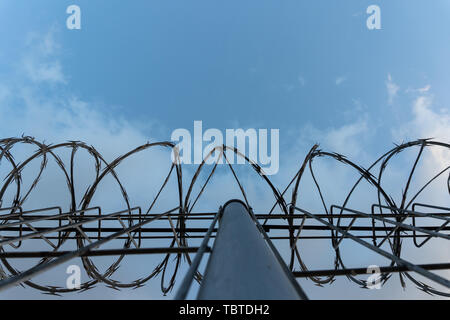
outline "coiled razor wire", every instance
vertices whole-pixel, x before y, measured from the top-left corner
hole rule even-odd
[[[230,153],[242,158],[273,192],[274,204],[264,216],[263,226],[270,227],[269,220],[278,217],[286,221],[290,252],[289,267],[293,271],[297,262],[303,272],[310,272],[297,246],[307,216],[303,215],[300,225],[296,221],[297,205],[302,193],[299,187],[306,170],[310,172],[321,202],[329,228],[331,243],[335,253],[334,270],[347,270],[339,246],[344,236],[340,237],[338,230],[346,211],[357,214],[346,231],[350,229],[357,217],[365,214],[346,207],[358,186],[365,180],[376,190],[378,202],[372,206],[372,214],[368,216],[372,223],[372,245],[379,248],[387,240],[392,255],[401,258],[403,236],[400,226],[407,218],[425,216],[413,210],[417,197],[439,177],[447,175],[444,191],[450,196],[450,159],[445,159],[449,164],[427,181],[412,197],[407,195],[419,162],[426,148],[439,148],[450,152],[450,144],[427,139],[422,139],[398,145],[381,156],[366,169],[340,154],[320,150],[317,144],[311,148],[294,177],[282,192],[273,184],[262,168],[235,148],[223,145],[212,148],[195,171],[186,193],[183,192],[182,165],[176,146],[171,142],[146,143],[109,162],[93,147],[79,141],[72,141],[53,145],[42,143],[31,137],[25,136],[0,140],[0,166],[6,161],[12,167],[0,188],[0,210],[10,212],[3,216],[0,228],[7,225],[9,215],[20,220],[20,231],[24,223],[33,230],[31,223],[24,220],[22,207],[38,184],[49,162],[53,160],[64,175],[71,200],[68,213],[59,215],[68,218],[74,228],[61,227],[58,231],[58,241],[52,252],[42,258],[37,265],[29,269],[28,273],[40,267],[48,265],[56,258],[59,249],[75,234],[78,251],[73,254],[80,257],[84,268],[90,279],[74,289],[38,284],[30,280],[31,276],[20,283],[49,294],[59,294],[92,289],[96,284],[101,282],[114,289],[140,287],[153,278],[161,275],[161,290],[164,295],[173,289],[178,272],[183,262],[191,263],[190,250],[176,251],[177,248],[188,248],[189,230],[187,223],[193,215],[193,210],[216,171],[218,163],[223,160],[232,173],[247,206],[252,207],[229,157]],[[117,258],[104,272],[100,272],[90,257],[82,254],[89,249],[90,238],[83,232],[82,219],[87,211],[99,210],[99,221],[104,217],[116,218],[124,226],[120,235],[126,235],[122,249],[129,249],[133,245],[137,248],[141,247],[141,226],[137,223],[154,216],[151,212],[172,175],[177,180],[176,215],[168,215],[173,234],[170,238],[170,244],[161,262],[146,276],[127,283],[112,279],[126,253],[117,253]],[[173,152],[170,169],[156,195],[143,215],[139,214],[139,220],[131,218],[133,212],[142,210],[131,205],[127,192],[116,171],[117,166],[134,155],[154,148],[164,148]],[[328,206],[313,168],[313,161],[320,157],[332,159],[354,170],[359,176],[340,206]],[[401,201],[397,202],[382,187],[383,175],[391,160],[400,153],[413,148],[419,149],[402,192]],[[120,189],[125,206],[122,212],[130,215],[127,227],[117,214],[103,214],[100,208],[89,206],[101,183],[107,177],[112,177]],[[87,187],[79,204],[77,204],[74,172],[76,153],[80,150],[86,150],[95,163],[95,180]],[[4,281],[23,275],[27,270],[20,271],[13,267],[5,256],[1,256],[0,275],[0,289]],[[439,291],[416,279],[409,272],[400,272],[401,286],[405,286],[405,276],[420,289],[430,294],[450,296],[448,292]],[[420,247],[436,234],[448,240],[448,235],[443,233],[450,219],[439,217],[445,224],[431,231],[424,241],[419,243],[416,231],[424,230],[415,226],[411,227],[414,232],[413,240],[416,247]],[[22,179],[23,171],[35,160],[40,162],[39,169],[29,188],[24,190]],[[20,163],[15,162],[14,149],[20,145],[30,145],[38,149],[33,154]],[[212,155],[217,155],[207,178],[201,186],[198,193],[194,195],[194,188]],[[15,242],[4,237],[0,238],[0,253],[5,254],[5,242],[14,248],[20,247],[22,242],[29,239],[21,233]],[[331,284],[337,275],[331,274],[323,277],[312,275],[307,277],[318,285]],[[382,241],[376,242],[381,237],[376,235],[375,222],[381,219],[386,230]],[[69,163],[65,163],[56,152],[62,149],[70,150],[71,154]],[[347,278],[366,289],[369,283],[348,273]],[[389,229],[386,224],[388,214],[382,209],[387,209],[395,220],[396,227]],[[12,203],[6,204],[3,200],[9,188],[15,189]],[[391,272],[381,273],[381,280],[383,284],[390,278]],[[44,234],[37,232],[40,238],[49,241]],[[195,278],[201,282],[202,276],[198,271]],[[170,216],[176,217],[177,223],[173,225]],[[174,270],[167,276],[169,265]],[[282,213],[273,213],[277,207]],[[397,263],[392,260],[390,268]],[[436,218],[436,214],[425,217]],[[169,258],[175,254],[174,262]]]

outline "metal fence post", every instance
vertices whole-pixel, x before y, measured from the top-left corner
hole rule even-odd
[[[268,243],[250,212],[241,200],[231,200],[224,205],[219,227],[211,255],[208,261],[204,278],[202,281],[198,295],[198,299],[221,299],[240,300],[244,299],[287,300],[308,299],[281,258],[275,248]]]

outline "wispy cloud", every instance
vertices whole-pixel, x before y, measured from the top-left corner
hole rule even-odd
[[[367,121],[367,115],[363,115],[354,121],[333,127],[329,127],[324,129],[319,129],[311,125],[308,125],[302,128],[301,140],[306,141],[310,145],[316,142],[320,142],[321,147],[343,154],[353,158],[360,157],[365,151],[364,145],[367,143],[370,135],[369,127]]]
[[[431,85],[426,85],[426,86],[419,88],[409,88],[404,91],[407,93],[414,93],[425,94],[429,92],[431,88]]]
[[[335,83],[338,87],[340,85],[348,79],[344,76],[340,76],[335,79]]]
[[[34,82],[67,83],[67,80],[63,73],[62,67],[60,61],[56,58],[59,51],[59,46],[54,38],[56,31],[52,29],[42,36],[36,33],[30,33],[26,42],[26,52],[21,59],[21,67],[27,78]]]
[[[446,141],[450,140],[450,118],[449,109],[435,110],[433,108],[433,97],[429,95],[421,95],[414,100],[411,108],[412,118],[405,122],[397,129],[393,129],[393,134],[396,139],[415,139],[419,137],[435,138]]]
[[[399,87],[393,80],[391,74],[388,74],[388,77],[385,83],[386,85],[387,92],[388,96],[388,104],[391,105],[392,105],[397,94],[400,88]]]

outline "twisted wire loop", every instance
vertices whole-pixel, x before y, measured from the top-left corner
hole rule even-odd
[[[411,271],[411,264],[401,258],[403,241],[408,238],[407,231],[413,231],[411,237],[415,246],[419,249],[432,238],[450,239],[447,233],[450,210],[441,204],[428,205],[416,202],[420,194],[441,177],[447,175],[445,191],[450,196],[450,159],[446,159],[448,165],[428,180],[411,196],[411,186],[425,149],[430,148],[450,151],[450,144],[424,139],[398,145],[381,156],[366,169],[340,154],[320,150],[318,144],[312,147],[294,176],[282,191],[275,186],[259,165],[235,148],[223,145],[211,148],[195,171],[184,193],[181,160],[177,147],[171,142],[146,143],[109,162],[93,147],[79,141],[71,141],[54,145],[42,143],[31,137],[25,137],[0,139],[0,166],[6,163],[10,168],[0,190],[0,262],[0,286],[13,283],[26,285],[47,294],[60,294],[69,292],[91,290],[98,282],[114,289],[141,287],[151,279],[160,276],[161,290],[164,295],[172,290],[183,262],[192,263],[191,255],[195,250],[189,247],[189,239],[196,238],[191,234],[190,221],[197,219],[214,219],[214,214],[196,213],[194,209],[217,171],[218,164],[223,162],[232,174],[243,200],[249,208],[253,206],[229,156],[241,157],[270,190],[274,198],[273,205],[261,215],[257,215],[266,230],[277,229],[285,230],[285,236],[280,238],[288,241],[290,254],[288,265],[293,272],[297,263],[303,273],[309,271],[299,248],[306,229],[328,231],[334,253],[334,270],[349,270],[344,263],[341,247],[344,240],[350,238],[391,260],[390,267],[401,266]],[[168,173],[164,178],[156,194],[145,210],[132,205],[124,185],[118,175],[117,168],[138,153],[161,148],[172,152],[173,156]],[[54,161],[65,179],[70,200],[66,213],[59,207],[42,208],[27,211],[22,208],[38,185],[50,161]],[[331,159],[355,171],[358,177],[339,206],[328,204],[312,162],[319,158]],[[79,257],[86,272],[90,279],[74,289],[39,284],[31,280],[32,276],[44,271],[72,257]],[[112,279],[127,253],[152,250],[163,254],[162,259],[150,273],[129,283]],[[390,196],[383,185],[386,169],[394,157],[404,151],[419,148],[399,202]],[[8,259],[23,242],[30,239],[41,239],[53,248],[44,254],[34,253],[42,259],[37,264],[26,270],[17,270]],[[121,211],[110,213],[103,212],[100,207],[92,206],[94,196],[107,178],[111,178],[120,190],[124,205]],[[162,250],[155,248],[142,248],[142,240],[147,238],[144,225],[160,220],[168,221],[169,247]],[[75,182],[76,153],[83,149],[94,161],[95,179],[86,189],[78,192]],[[313,188],[319,196],[325,219],[297,206],[302,197],[303,183],[307,170],[312,178]],[[109,254],[117,258],[103,272],[99,270],[89,254],[109,240],[123,239],[122,249]],[[367,182],[376,193],[377,201],[371,207],[371,213],[365,213],[347,207],[362,182]],[[163,191],[168,189],[170,179],[175,179],[177,190],[170,190],[174,209],[158,214],[153,213]],[[404,287],[406,277],[420,289],[430,294],[450,296],[448,292],[436,290],[427,284],[418,280],[406,271],[400,271],[400,283]],[[372,222],[367,228],[372,243],[364,242],[362,238],[349,233],[356,228],[356,222],[362,220]],[[29,188],[25,188],[22,179],[25,169],[37,160],[39,167]],[[13,151],[20,146],[31,146],[37,149],[22,162],[16,162]],[[320,286],[333,283],[337,274],[317,276],[312,273],[307,277]],[[107,220],[116,221],[121,225],[111,236],[101,236],[106,228],[102,223]],[[439,226],[424,228],[415,224],[422,218],[428,218],[441,222]],[[359,279],[353,273],[346,274],[351,281],[364,288],[368,288],[368,281]],[[36,227],[34,222],[58,221],[59,226],[45,229]],[[77,250],[66,253],[62,251],[63,246],[74,238]],[[44,211],[56,211],[54,215],[35,218],[29,214]],[[65,161],[57,154],[57,150],[70,150],[70,159]],[[419,212],[416,208],[433,209],[445,214],[430,214]],[[448,287],[448,280],[431,276],[430,279]],[[383,285],[390,278],[391,273],[383,272],[380,279]],[[325,225],[324,230],[308,223],[313,219]],[[19,233],[17,237],[6,236],[4,231],[13,229]],[[4,201],[7,193],[13,194],[11,204]],[[353,218],[349,225],[341,225],[345,217]],[[93,222],[98,223],[98,227],[89,229],[85,225]],[[413,265],[415,271],[428,276],[421,268]],[[202,275],[197,271],[194,278],[200,283]],[[274,225],[272,221],[283,221],[285,226]],[[381,246],[387,243],[390,252],[382,250]],[[84,194],[77,204],[77,194]],[[406,224],[407,218],[412,218],[412,224]],[[201,174],[206,172],[206,179],[200,179]],[[382,228],[375,226],[382,221]],[[59,236],[51,237],[56,231]]]
[[[368,182],[376,191],[378,202],[372,205],[372,215],[366,215],[372,222],[373,245],[379,249],[382,243],[377,243],[377,237],[375,233],[375,209],[381,216],[387,213],[381,209],[388,209],[395,218],[395,222],[399,223],[404,222],[409,216],[426,216],[410,209],[418,204],[413,203],[423,191],[434,181],[439,177],[446,174],[448,175],[445,188],[450,196],[450,158],[445,168],[438,172],[423,185],[413,196],[408,199],[408,194],[414,174],[417,170],[417,166],[425,148],[442,148],[450,151],[450,145],[428,139],[423,139],[398,145],[380,157],[366,169],[349,160],[344,156],[337,153],[332,153],[319,150],[316,144],[306,157],[301,168],[296,175],[296,180],[291,200],[291,216],[295,210],[298,199],[298,193],[299,185],[306,167],[308,167],[321,200],[323,208],[327,216],[327,222],[339,228],[343,214],[347,211],[364,214],[353,210],[346,208],[355,191],[362,181]],[[341,206],[332,206],[328,209],[318,181],[314,173],[312,164],[314,159],[321,157],[329,158],[351,168],[358,173],[359,177],[346,196]],[[401,202],[397,203],[385,190],[382,185],[382,178],[390,161],[397,155],[406,150],[417,146],[419,150],[409,174],[407,182],[403,189]],[[394,256],[400,258],[402,246],[402,229],[397,227],[387,232],[384,239],[388,241],[391,252]],[[424,283],[417,280],[407,272],[400,272],[401,285],[405,288],[404,276],[410,280],[420,289],[427,293],[449,297],[450,293],[436,290]],[[339,231],[331,229],[331,243],[335,251],[334,268],[346,270],[340,250]],[[296,244],[297,238],[294,234],[294,228],[290,228],[291,254],[290,266],[292,267],[296,256],[303,272],[309,270],[300,257]],[[309,278],[319,285],[333,282],[336,275],[330,275],[323,278],[315,277]],[[351,274],[347,274],[348,279],[366,289],[369,283],[365,280],[358,279]],[[390,278],[391,273],[382,273],[380,279],[383,284]],[[414,230],[413,238],[417,248],[417,235]],[[373,172],[378,164],[379,168],[377,177]],[[445,223],[441,228],[446,226],[450,219],[444,217]],[[333,209],[339,209],[339,213],[333,213]],[[351,221],[350,228],[358,216]],[[390,266],[394,266],[396,262],[392,260]],[[382,226],[387,227],[385,219]],[[441,208],[448,212],[450,208]],[[437,217],[431,214],[426,217]],[[436,228],[438,232],[440,228]]]

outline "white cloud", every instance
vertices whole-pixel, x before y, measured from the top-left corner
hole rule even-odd
[[[396,129],[392,129],[392,135],[396,141],[401,141],[414,140],[420,138],[432,138],[435,140],[450,143],[450,115],[448,109],[437,111],[432,109],[433,99],[430,95],[423,95],[416,98],[411,107],[412,118],[401,125]],[[431,167],[439,167],[443,168],[449,165],[450,152],[441,148],[433,148],[431,151],[431,159],[427,160],[435,163],[429,166]]]
[[[48,81],[58,83],[65,83],[66,81],[63,75],[60,63],[56,61],[52,63],[38,63],[31,58],[28,58],[23,61],[24,70],[26,71],[31,80],[35,82]]]
[[[450,135],[450,115],[447,108],[440,111],[436,111],[432,109],[433,97],[423,95],[418,97],[417,97],[413,103],[411,108],[412,118],[404,123],[397,129],[393,129],[393,135],[396,140],[403,139],[432,138],[443,141],[447,140],[448,142]]]
[[[395,83],[393,81],[391,74],[388,74],[388,78],[386,82],[385,82],[387,90],[388,98],[388,104],[391,105],[392,105],[395,98],[396,97],[399,90],[400,89],[398,85]]]
[[[68,83],[63,73],[61,64],[56,55],[59,53],[59,46],[55,40],[55,35],[56,31],[53,27],[47,33],[42,36],[36,33],[30,33],[26,42],[26,53],[22,56],[20,65],[22,70],[28,79],[34,82]]]
[[[404,91],[407,93],[412,93],[425,94],[429,92],[431,88],[431,85],[426,85],[426,86],[419,88],[413,89],[415,88],[409,88]]]
[[[330,127],[323,129],[319,129],[311,125],[304,126],[301,130],[301,141],[306,142],[306,146],[310,146],[314,143],[319,142],[322,148],[340,153],[354,158],[362,156],[365,152],[364,144],[368,141],[372,133],[367,120],[367,114],[363,114],[354,121],[337,126]]]
[[[418,92],[423,93],[425,93],[429,91],[431,87],[430,85],[425,85],[427,86],[418,89],[417,88]]]
[[[330,149],[339,152],[349,155],[357,156],[362,152],[364,140],[363,137],[367,134],[369,129],[366,121],[361,119],[351,124],[344,125],[338,128],[334,128],[326,133],[325,140]]]
[[[297,79],[298,82],[293,81],[289,83],[286,83],[282,85],[284,89],[288,92],[292,92],[294,90],[299,88],[300,87],[304,87],[306,84],[306,80],[303,76],[299,75]]]
[[[335,83],[338,87],[340,85],[348,79],[344,76],[340,76],[335,79]]]
[[[106,141],[114,140],[121,151],[126,151],[149,140],[135,125],[120,117],[103,112],[98,106],[90,102],[81,100],[67,90],[67,78],[59,61],[59,45],[55,39],[57,33],[52,29],[43,35],[34,32],[28,36],[23,56],[18,58],[22,67],[16,73],[7,75],[0,78],[0,116],[4,124],[0,128],[1,137],[18,136],[24,134],[34,136],[39,140],[43,139],[53,142],[61,142],[65,140],[86,140],[93,144],[102,144]],[[63,85],[64,91],[54,86],[55,82]],[[47,88],[46,93],[42,94],[42,87]]]

